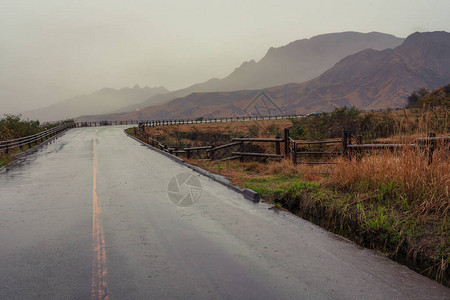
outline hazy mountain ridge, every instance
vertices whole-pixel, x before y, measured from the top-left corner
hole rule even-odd
[[[450,82],[450,34],[446,32],[432,32],[428,33],[415,33],[411,35],[399,46],[394,49],[379,50],[367,49],[346,57],[330,69],[318,77],[302,84],[289,84],[265,89],[277,105],[286,113],[306,113],[331,109],[337,106],[354,106],[364,109],[373,109],[393,107],[400,107],[406,105],[407,97],[412,91],[422,87],[432,90]],[[244,115],[250,112],[245,110],[261,90],[245,90],[236,92],[195,93],[183,98],[178,98],[164,105],[142,109],[139,114],[133,113],[114,116],[120,119],[154,119],[210,117],[226,117],[236,115]]]
[[[318,35],[307,39],[298,40],[277,48],[270,48],[265,56],[258,63],[254,60],[243,63],[229,75],[222,79],[213,78],[205,82],[193,85],[189,87],[153,97],[140,104],[122,108],[116,112],[131,112],[151,105],[160,104],[180,97],[184,97],[197,92],[214,92],[259,89],[290,83],[301,83],[314,78],[330,68],[342,58],[368,48],[378,49],[395,48],[405,40],[388,34],[374,32],[368,33],[346,32]]]
[[[242,79],[242,74],[246,73],[247,78],[245,83],[241,83],[247,89],[259,89],[289,83],[302,83],[318,76],[343,58],[347,56],[369,48],[377,50],[382,50],[388,48],[395,48],[405,40],[391,35],[375,32],[368,33],[348,32],[342,32],[315,36],[309,39],[298,40],[278,48],[270,48],[266,55],[257,64],[253,61],[246,65],[244,64],[224,80],[238,84],[236,81]]]
[[[365,109],[375,109],[393,107],[401,107],[406,105],[407,97],[414,90],[422,87],[433,89],[450,82],[450,34],[445,32],[434,32],[430,33],[416,33],[409,36],[402,45],[392,50],[388,49],[381,51],[377,51],[369,49],[347,57],[342,60],[332,68],[315,79],[300,85],[285,86],[269,89],[270,94],[276,99],[284,100],[285,107],[289,110],[299,113],[305,113],[320,110],[326,106],[332,105],[337,106],[352,105]]]
[[[73,118],[85,114],[106,114],[111,113],[127,105],[139,103],[155,95],[169,92],[165,87],[159,87],[151,88],[147,86],[141,88],[139,85],[135,85],[133,88],[127,87],[118,90],[111,88],[104,88],[88,95],[77,96],[69,99],[63,102],[46,107],[30,111],[23,112],[22,116],[32,119],[38,119],[44,121],[52,121]]]

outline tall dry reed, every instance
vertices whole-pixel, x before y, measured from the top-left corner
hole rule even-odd
[[[330,175],[327,179],[327,183],[345,190],[367,192],[383,189],[390,193],[392,200],[398,200],[408,204],[404,207],[415,208],[420,215],[437,214],[445,218],[449,211],[450,205],[450,160],[448,150],[435,151],[432,164],[429,165],[428,152],[406,147],[404,149],[392,152],[388,150],[383,151],[357,159],[348,160],[344,158],[338,158],[336,165],[330,169]]]

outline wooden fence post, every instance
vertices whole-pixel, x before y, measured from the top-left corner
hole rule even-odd
[[[242,141],[240,141],[239,150],[240,153],[243,153],[244,151],[244,142]],[[243,162],[244,158],[242,154],[240,156],[240,162]]]
[[[433,154],[435,150],[437,145],[437,141],[435,140],[429,140],[428,143],[428,165],[431,165],[433,161]],[[432,132],[431,131],[428,135],[429,138],[435,138],[436,136],[436,134]]]
[[[344,157],[348,158],[348,132],[344,130],[342,132],[342,152]]]
[[[285,147],[284,145],[285,149],[285,158],[287,158],[289,154],[289,130],[290,129],[286,128],[284,130],[284,139]]]
[[[278,141],[276,141],[276,154],[279,155],[281,154],[280,142]],[[280,139],[280,136],[276,136],[276,139]]]
[[[214,144],[212,144],[211,147],[211,151],[209,153],[209,157],[211,161],[215,159],[215,155]]]
[[[361,161],[362,155],[362,150],[363,152],[362,148],[358,148],[357,153],[357,158],[356,156],[357,161]],[[361,145],[362,145],[362,135],[358,135],[356,138],[356,144]]]
[[[293,142],[292,149],[292,156],[293,164],[296,165],[297,165],[297,149],[296,142]]]

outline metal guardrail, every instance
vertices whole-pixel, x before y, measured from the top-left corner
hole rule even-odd
[[[128,125],[141,124],[152,127],[160,126],[191,124],[218,123],[229,122],[251,121],[264,120],[272,120],[285,119],[302,118],[307,116],[305,115],[270,115],[268,116],[251,116],[237,117],[215,118],[208,118],[199,120],[185,119],[156,120],[138,120],[116,121],[110,121],[88,122],[77,122],[76,125],[78,127],[94,127],[98,126],[119,125]]]
[[[19,138],[2,141],[0,141],[0,152],[9,153],[12,149],[21,148],[24,146],[28,146],[31,148],[33,143],[37,144],[46,140],[50,137],[75,126],[75,123],[69,122],[71,123],[65,123],[61,125],[51,128],[42,132],[38,133],[32,135]]]
[[[241,121],[264,120],[291,119],[307,117],[312,117],[323,113],[314,112],[307,114],[294,114],[276,115],[254,116],[229,117],[219,118],[205,118],[200,120],[198,119],[193,120],[191,119],[178,119],[156,120],[135,120],[113,121],[104,120],[100,121],[82,122],[77,122],[75,127],[94,127],[98,126],[119,125],[130,125],[142,123],[146,126],[160,126],[171,125],[194,124],[211,123],[232,122]],[[404,109],[403,107],[401,108],[373,109],[367,110],[361,110],[361,112],[366,113],[374,112],[391,111],[395,111]]]

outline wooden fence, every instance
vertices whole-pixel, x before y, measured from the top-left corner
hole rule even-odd
[[[207,160],[213,160],[222,161],[236,159],[243,161],[245,157],[272,158],[280,159],[285,157],[281,152],[281,145],[285,140],[278,137],[274,138],[233,138],[231,143],[217,146],[213,145],[194,147],[188,147],[181,149],[177,147],[170,147],[163,142],[151,137],[141,126],[138,130],[135,126],[134,131],[135,135],[137,136],[147,143],[164,151],[177,156],[181,155],[185,155],[187,159],[192,158],[194,153],[201,157],[200,159]],[[245,143],[275,143],[275,153],[267,153],[245,152]],[[231,156],[223,158],[217,158],[216,152],[235,147],[237,151],[232,151]]]
[[[299,161],[298,156],[308,156],[321,157],[325,156],[329,158],[333,156],[343,156],[351,160],[354,156],[357,160],[361,158],[363,151],[385,150],[389,150],[393,151],[397,149],[412,148],[428,152],[428,163],[432,164],[433,155],[434,151],[440,146],[445,150],[450,151],[450,136],[438,137],[433,133],[431,133],[426,137],[416,139],[414,143],[409,144],[403,143],[378,143],[362,144],[362,136],[355,136],[354,132],[350,131],[342,131],[342,138],[338,140],[316,141],[295,141],[289,138],[289,154],[294,164],[334,164],[329,159],[324,161]],[[339,144],[340,150],[330,151],[316,151],[300,150],[298,146],[313,145],[324,145],[327,144]]]
[[[330,158],[339,156],[343,156],[352,159],[352,157],[360,158],[363,151],[370,151],[382,149],[388,149],[392,150],[408,147],[422,149],[428,152],[429,162],[431,164],[434,151],[436,150],[440,141],[447,149],[450,143],[450,137],[437,137],[432,133],[427,137],[416,139],[414,144],[377,143],[363,144],[361,136],[355,136],[354,132],[348,131],[342,131],[342,139],[338,139],[319,141],[295,141],[289,135],[289,129],[285,129],[283,138],[279,137],[271,138],[233,138],[231,143],[220,145],[210,145],[195,147],[188,147],[181,149],[174,147],[170,147],[164,143],[153,138],[145,131],[145,124],[141,123],[139,127],[134,129],[136,135],[146,142],[162,150],[175,155],[184,155],[188,158],[192,158],[194,154],[200,159],[205,160],[213,160],[220,161],[236,159],[243,161],[246,157],[272,159],[280,159],[284,158],[292,160],[293,164],[334,164]],[[275,153],[255,152],[244,151],[246,143],[273,143],[275,146]],[[236,151],[232,151],[230,156],[224,157],[218,157],[216,152],[227,149],[231,149],[234,147]],[[335,145],[334,149],[326,151],[322,149],[316,150],[306,149],[306,147],[317,146],[322,147]],[[158,126],[153,124],[149,126]],[[284,148],[282,152],[282,144]]]

